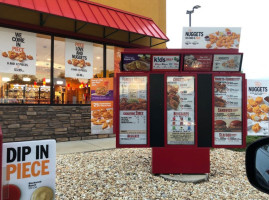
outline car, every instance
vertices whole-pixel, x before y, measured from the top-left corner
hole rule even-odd
[[[269,194],[269,137],[267,137],[258,140],[249,145],[246,150],[246,156],[245,160],[246,164],[246,173],[249,181],[254,187],[263,192]]]

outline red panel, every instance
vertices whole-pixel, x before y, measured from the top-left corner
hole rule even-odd
[[[34,5],[36,10],[41,12],[48,13],[49,13],[48,7],[47,6],[46,1],[40,0],[33,0]]]
[[[21,0],[20,3],[20,4],[22,7],[35,10],[35,8],[32,0]]]
[[[92,11],[88,5],[89,4],[83,3],[79,3],[79,4],[81,8],[84,13],[85,17],[86,17],[88,22],[96,24],[98,24],[98,22],[95,16],[95,15]]]
[[[117,29],[119,28],[115,22],[114,20],[109,13],[107,9],[100,7],[99,9],[109,25],[109,26]]]
[[[128,29],[130,32],[136,32],[134,33],[138,32],[136,30],[129,21],[126,17],[124,13],[119,12],[117,13],[120,18],[125,25]]]
[[[86,21],[87,23],[87,20],[77,1],[72,0],[68,0],[69,3],[71,8],[72,9],[75,16],[77,20]]]
[[[186,173],[193,174],[210,173],[210,148],[191,148],[187,149],[177,148],[152,148],[152,174],[175,174]]]
[[[58,4],[57,0],[46,0],[50,15],[51,14],[57,15],[59,16],[63,16],[63,15]]]
[[[151,25],[149,22],[149,20],[146,20],[142,18],[141,19],[144,23],[154,36],[154,37],[158,38],[162,37],[158,34],[157,30],[156,32],[155,30]]]
[[[126,14],[125,16],[127,17],[130,22],[134,27],[136,30],[136,32],[141,34],[145,35],[145,33],[139,25],[134,19],[133,16]]]
[[[124,24],[121,19],[118,15],[117,12],[116,12],[113,10],[108,10],[108,11],[110,14],[111,18],[115,19],[114,20],[117,24],[117,26],[120,27],[118,28],[126,31],[130,31],[128,29]]]
[[[145,25],[141,20],[140,18],[134,16],[133,18],[135,19],[135,20],[143,30],[146,34],[146,35],[150,36],[154,36],[151,32]]]
[[[107,22],[104,17],[100,11],[98,6],[92,5],[89,4],[89,6],[94,14],[97,20],[99,25],[108,26],[109,26]]]
[[[13,5],[16,6],[20,6],[20,4],[18,0],[4,0],[3,2],[7,4]]]
[[[162,39],[164,39],[168,40],[168,39],[165,34],[161,31],[153,21],[148,21],[150,24],[155,30],[156,31],[157,31],[159,35],[160,35]]]
[[[68,0],[58,0],[59,6],[60,4],[61,10],[62,12],[64,17],[75,19],[75,16],[68,2]]]

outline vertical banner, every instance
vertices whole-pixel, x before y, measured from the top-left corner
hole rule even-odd
[[[66,39],[65,44],[65,77],[76,78],[90,79],[93,78],[93,44],[89,42],[82,41],[69,39]]]
[[[148,81],[146,76],[122,76],[119,83],[120,87],[120,120],[119,118],[120,124],[120,131],[119,144],[147,144],[147,101],[148,103],[147,94],[147,83]]]
[[[113,78],[95,78],[90,80],[91,92],[91,130],[92,128],[91,134],[112,134],[113,132]]]
[[[194,145],[195,143],[195,83],[195,77],[187,76],[168,76],[167,79],[167,144],[174,145],[178,144],[183,145]]]
[[[47,199],[55,199],[55,190],[56,168],[56,144],[55,140],[42,140],[38,141],[17,142],[13,143],[4,143],[3,146],[2,170],[3,184],[3,199],[25,199],[34,200]]]
[[[215,76],[214,79],[214,129],[214,145],[242,145],[243,130],[242,119],[242,77],[230,76]]]
[[[37,34],[18,30],[4,28],[0,27],[0,54],[1,52],[0,59],[0,72],[9,73],[21,74],[34,75],[36,74],[36,35]]]
[[[268,89],[269,85],[269,81],[267,80],[247,80],[247,118],[248,135],[253,136],[268,136],[269,134],[269,119],[268,121],[269,113],[269,93]]]

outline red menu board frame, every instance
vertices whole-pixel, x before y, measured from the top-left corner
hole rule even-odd
[[[247,133],[247,128],[246,124],[247,124],[246,108],[247,90],[247,86],[245,76],[245,74],[235,73],[212,73],[212,147],[215,148],[244,148],[246,145],[246,140],[245,140]],[[219,145],[215,144],[215,123],[214,125],[215,119],[215,90],[214,83],[215,77],[241,77],[242,79],[242,97],[241,104],[242,122],[242,144],[240,145]]]
[[[150,116],[150,109],[149,111],[150,105],[150,100],[149,102],[150,96],[149,77],[149,73],[133,72],[132,74],[128,73],[118,73],[116,78],[115,79],[116,83],[115,86],[119,86],[120,84],[120,77],[140,77],[142,76],[147,77],[147,123],[146,122],[147,128],[146,135],[147,139],[147,143],[145,144],[120,144],[120,119],[119,121],[120,113],[120,106],[119,108],[120,100],[120,88],[118,87],[115,88],[114,105],[114,111],[115,129],[114,129],[116,133],[116,147],[119,148],[143,148],[150,147],[150,133],[149,135],[150,129],[150,120],[149,122]]]
[[[167,72],[166,74],[165,72],[164,85],[165,90],[164,93],[164,135],[164,147],[173,148],[194,148],[198,147],[197,127],[197,93],[196,95],[197,87],[197,73],[186,73],[182,72],[178,73],[171,73]],[[187,145],[185,144],[168,144],[168,138],[167,133],[168,135],[167,126],[167,84],[167,77],[170,77],[168,76],[185,77],[191,76],[194,77],[194,117],[195,121],[194,126],[194,144]]]

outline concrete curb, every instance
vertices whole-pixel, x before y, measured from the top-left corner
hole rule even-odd
[[[168,174],[170,175],[164,174],[160,174],[161,177],[167,180],[169,180],[183,182],[197,183],[204,182],[209,180],[209,175],[207,174]]]

